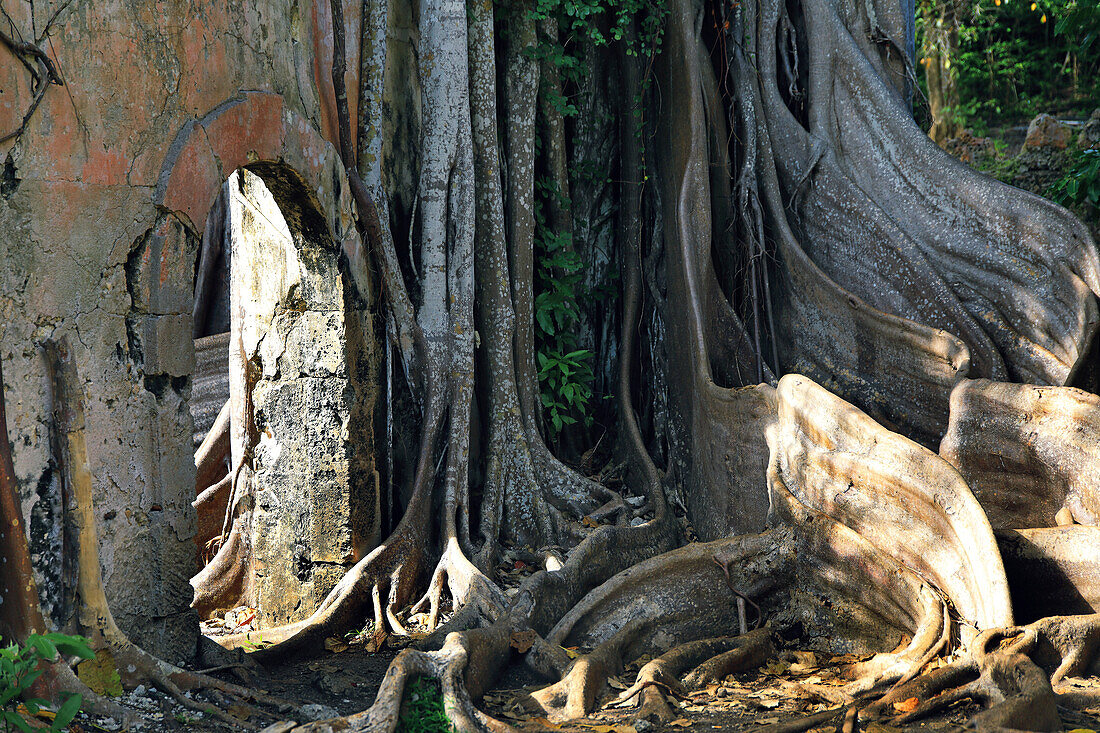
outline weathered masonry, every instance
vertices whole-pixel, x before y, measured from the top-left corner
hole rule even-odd
[[[230,3],[74,3],[20,2],[1,0],[19,38],[43,42],[66,84],[48,89],[22,135],[0,144],[0,343],[15,464],[45,608],[59,626],[73,613],[70,569],[55,562],[63,542],[60,475],[50,446],[51,414],[41,343],[67,336],[82,379],[106,592],[119,624],[137,643],[173,662],[190,657],[198,635],[191,584],[204,553],[197,547],[195,443],[213,419],[208,405],[219,400],[194,377],[218,360],[218,348],[194,350],[195,268],[208,222],[221,220],[231,250],[226,274],[240,311],[232,314],[230,336],[213,334],[237,360],[222,388],[249,405],[234,416],[232,461],[243,468],[235,488],[238,516],[247,511],[260,540],[251,547],[245,579],[224,601],[257,604],[266,624],[306,614],[348,565],[378,541],[371,431],[378,352],[371,314],[374,294],[338,154],[331,72],[331,20],[329,0],[249,5]],[[0,47],[0,135],[16,128],[35,97],[25,69]],[[352,111],[356,109],[360,3],[343,7]],[[223,212],[209,215],[224,185],[236,191]],[[298,599],[276,591],[290,580],[308,590]]]

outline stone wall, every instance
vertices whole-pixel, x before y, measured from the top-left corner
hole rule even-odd
[[[49,88],[23,135],[0,145],[0,354],[3,360],[11,442],[43,595],[56,622],[69,615],[57,555],[60,545],[57,476],[50,456],[48,395],[40,343],[66,335],[74,348],[87,402],[88,447],[95,489],[107,597],[122,628],[144,646],[177,662],[193,652],[196,631],[188,579],[196,570],[193,463],[189,401],[194,355],[190,336],[194,261],[206,214],[222,182],[239,167],[271,160],[294,171],[307,190],[332,241],[344,249],[350,261],[363,263],[346,184],[333,144],[337,139],[331,79],[331,23],[328,0],[252,3],[195,0],[75,2],[0,0],[21,39],[41,42],[66,84]],[[0,137],[16,127],[33,100],[27,71],[0,47]],[[359,2],[347,2],[344,17],[348,47],[347,82],[353,116],[357,107]],[[370,298],[361,266],[357,297]]]
[[[253,498],[251,521],[254,573],[249,603],[258,609],[261,627],[285,624],[310,615],[353,563],[379,542],[377,506],[362,500],[368,496],[377,500],[374,472],[360,471],[355,459],[364,444],[368,445],[372,417],[358,391],[369,375],[358,373],[369,360],[361,341],[347,336],[362,328],[363,304],[345,296],[351,285],[340,270],[338,249],[325,232],[300,227],[292,230],[284,217],[302,198],[285,190],[282,208],[261,177],[244,168],[229,177],[228,214],[233,266],[230,276],[232,317],[230,343],[229,385],[234,404],[243,406],[232,413],[232,465],[249,464]],[[268,181],[279,182],[276,172],[267,166]]]

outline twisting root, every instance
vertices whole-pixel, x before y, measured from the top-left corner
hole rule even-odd
[[[630,704],[636,700],[638,708],[634,718],[663,724],[680,716],[668,701],[668,696],[684,698],[686,691],[717,681],[728,675],[760,665],[774,653],[770,629],[764,628],[755,630],[743,636],[708,639],[683,644],[647,663],[641,668],[633,685],[619,695],[613,704],[618,705]],[[681,684],[677,678],[687,669],[692,669]]]
[[[972,640],[963,659],[897,685],[886,696],[860,711],[860,719],[869,720],[892,714],[894,703],[913,698],[920,700],[916,708],[895,720],[899,725],[932,714],[959,700],[970,699],[985,704],[988,709],[976,715],[971,722],[981,728],[1024,728],[1030,730],[1061,730],[1061,723],[1057,711],[1057,704],[1073,706],[1095,703],[1095,696],[1056,695],[1052,685],[1071,675],[1086,674],[1095,671],[1095,654],[1100,636],[1100,615],[1046,617],[1026,626],[987,629]]]

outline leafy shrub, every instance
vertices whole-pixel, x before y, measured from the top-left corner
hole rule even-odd
[[[22,698],[42,673],[40,665],[53,663],[58,659],[59,653],[89,659],[95,657],[86,638],[78,636],[72,636],[56,633],[49,633],[44,635],[30,634],[24,647],[13,644],[0,649],[0,703],[3,707],[2,716],[6,733],[16,730],[31,733],[32,728],[16,710]],[[69,724],[78,712],[83,701],[79,694],[73,694],[66,699],[57,710],[50,727],[51,733],[59,733]],[[36,715],[51,704],[47,701],[37,698],[27,698],[22,701],[29,713]]]
[[[952,5],[959,40],[958,57],[951,59],[950,73],[954,73],[959,93],[959,108],[951,110],[960,124],[983,136],[990,126],[1027,120],[1039,112],[1089,114],[1100,91],[1100,55],[1096,51],[1096,39],[1100,32],[1100,4],[1093,0],[919,0],[918,6],[938,8]],[[918,49],[925,32],[925,19],[917,14]],[[923,84],[926,66],[917,64]]]
[[[578,347],[575,332],[580,321],[579,299],[584,295],[583,260],[573,248],[570,233],[554,233],[545,219],[543,200],[558,195],[556,187],[545,181],[538,181],[539,195],[536,200],[536,238],[535,242],[534,305],[536,353],[541,402],[553,436],[557,436],[565,426],[583,422],[587,427],[591,422],[590,403],[594,376],[590,363],[592,352]]]
[[[1077,208],[1094,217],[1100,209],[1100,149],[1088,149],[1077,152],[1071,164],[1062,177],[1052,185],[1049,194],[1054,200],[1066,206]]]

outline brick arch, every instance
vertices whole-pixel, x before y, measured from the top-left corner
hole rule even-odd
[[[380,514],[370,449],[372,420],[372,325],[363,304],[369,300],[369,282],[346,176],[336,148],[276,93],[246,92],[219,105],[200,120],[191,120],[180,130],[166,155],[152,199],[161,216],[137,263],[138,276],[150,294],[147,304],[134,302],[151,344],[167,343],[180,351],[173,373],[192,374],[196,371],[194,342],[187,338],[155,338],[169,319],[179,319],[189,328],[195,241],[201,239],[206,220],[224,182],[237,170],[246,169],[260,178],[291,229],[299,255],[325,240],[322,249],[336,258],[322,276],[337,275],[333,288],[303,288],[304,292],[332,295],[333,301],[311,302],[289,318],[264,323],[281,347],[270,354],[245,341],[236,325],[228,338],[230,395],[248,393],[251,398],[234,400],[234,453],[251,416],[238,410],[263,411],[271,440],[281,448],[263,460],[285,462],[260,473],[269,481],[286,480],[278,487],[286,508],[255,511],[251,520],[264,541],[253,544],[253,561],[266,568],[262,581],[253,578],[240,601],[258,607],[265,624],[274,625],[300,619],[293,614],[311,612],[351,564],[377,544]],[[304,566],[310,572],[297,599],[302,608],[288,606],[286,572],[301,573]],[[314,434],[340,438],[308,445],[287,439],[303,427],[303,404]],[[305,516],[309,551],[289,564],[283,562]],[[318,481],[304,452],[326,451],[328,473]],[[263,393],[245,378],[244,359],[263,364]],[[196,598],[196,607],[205,612],[228,599],[220,598]],[[145,351],[158,358],[146,363],[162,370],[159,352]],[[341,262],[331,246],[342,249],[348,259]],[[359,291],[360,298],[345,298],[349,287]],[[294,349],[309,342],[317,353]],[[186,331],[173,320],[172,335]],[[171,313],[159,304],[172,299]],[[320,349],[318,333],[329,338]]]
[[[220,104],[200,120],[189,121],[177,134],[163,163],[154,195],[154,203],[160,210],[173,213],[196,235],[201,235],[206,218],[222,184],[235,169],[261,162],[279,163],[292,169],[305,185],[317,209],[323,214],[333,240],[341,244],[349,256],[358,254],[359,244],[354,225],[352,202],[345,175],[336,148],[319,133],[308,120],[287,107],[280,95],[266,92],[245,92]]]

